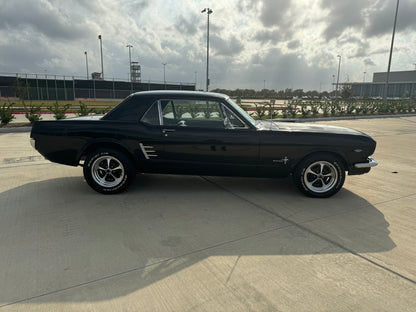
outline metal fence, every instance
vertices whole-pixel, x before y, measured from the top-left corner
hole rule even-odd
[[[191,91],[195,90],[195,83],[181,83],[144,81],[138,82],[123,81],[119,79],[105,80],[88,80],[77,77],[60,76],[56,75],[16,74],[4,74],[0,73],[0,98],[5,98],[16,97],[16,82],[18,81],[20,85],[26,88],[27,95],[27,99],[34,100],[66,100],[87,99],[122,99],[135,92],[153,90],[186,90]]]

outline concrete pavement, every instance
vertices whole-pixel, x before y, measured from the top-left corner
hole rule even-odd
[[[416,304],[416,187],[416,117],[334,121],[320,122],[354,128],[372,135],[379,142],[374,157],[381,164],[368,174],[360,176],[348,176],[343,190],[331,199],[310,199],[298,192],[290,180],[256,179],[160,175],[139,175],[127,193],[114,196],[103,196],[91,190],[83,180],[82,169],[53,164],[43,159],[30,146],[28,133],[0,133],[0,301],[0,311],[413,311]]]

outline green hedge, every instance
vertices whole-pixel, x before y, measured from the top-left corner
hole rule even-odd
[[[308,101],[298,100],[291,100],[285,101],[285,106],[276,106],[264,103],[256,103],[254,107],[248,107],[246,104],[243,108],[247,110],[254,118],[263,119],[267,119],[273,116],[273,118],[304,118],[325,117],[348,116],[377,115],[416,113],[416,100],[397,100],[384,102],[383,100],[359,100],[349,99],[351,100],[326,101],[312,100]]]

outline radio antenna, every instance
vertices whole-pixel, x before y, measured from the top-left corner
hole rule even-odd
[[[269,128],[270,132],[272,129],[273,121],[274,105],[274,101],[272,100],[270,100],[270,105],[269,103],[270,109],[270,113],[269,111],[270,117],[270,130]]]

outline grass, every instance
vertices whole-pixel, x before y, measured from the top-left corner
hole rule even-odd
[[[11,122],[13,123],[4,124],[0,124],[0,128],[11,128],[26,127],[30,127],[32,126],[30,122]]]

